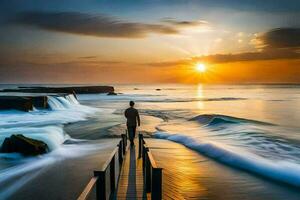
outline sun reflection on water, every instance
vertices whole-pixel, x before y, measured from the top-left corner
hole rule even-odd
[[[198,84],[197,87],[196,98],[199,99],[200,99],[198,102],[197,100],[197,108],[200,109],[204,109],[204,106],[203,101],[201,101],[201,99],[205,98],[204,97],[203,90],[203,86],[202,84]]]

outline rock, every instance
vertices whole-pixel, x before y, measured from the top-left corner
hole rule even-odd
[[[46,109],[49,107],[48,102],[48,97],[45,95],[26,94],[14,93],[0,93],[0,110],[6,110],[13,109],[27,112],[33,110],[33,107],[38,108]]]
[[[32,102],[34,107],[37,108],[45,108],[43,109],[49,108],[48,101],[48,97],[46,96],[37,96],[35,97],[31,97]]]
[[[30,156],[43,154],[49,152],[49,148],[48,148],[47,144],[42,141],[37,140],[26,137],[21,134],[17,134],[19,135],[12,135],[9,137],[5,138],[5,139],[1,147],[1,152],[4,153],[20,153],[26,156]]]
[[[157,88],[159,89],[156,89],[156,91],[160,91],[162,89]]]
[[[107,95],[116,95],[118,94],[114,92],[111,92],[107,93]]]
[[[33,110],[33,100],[32,102],[31,98],[26,97],[14,96],[0,96],[0,110],[17,109],[15,110],[25,111],[29,112],[27,111]]]

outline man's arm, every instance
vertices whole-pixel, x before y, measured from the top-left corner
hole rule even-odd
[[[140,126],[140,118],[138,110],[137,112],[137,118],[138,126]]]

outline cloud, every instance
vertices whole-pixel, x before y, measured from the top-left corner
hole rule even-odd
[[[248,61],[257,61],[268,60],[289,59],[300,59],[300,53],[294,52],[292,52],[288,50],[273,50],[275,51],[253,52],[249,52],[233,54],[217,54],[205,56],[194,57],[190,59],[178,60],[177,61],[161,62],[148,63],[144,64],[147,66],[158,67],[167,67],[176,66],[189,65],[193,64],[197,62],[204,62],[216,64],[223,63],[239,62]]]
[[[157,67],[171,67],[178,66],[191,65],[198,62],[203,62],[215,64],[226,63],[238,62],[249,61],[259,61],[268,60],[291,59],[300,59],[300,54],[298,51],[294,51],[289,49],[270,49],[266,50],[257,52],[247,52],[231,54],[214,54],[210,55],[200,56],[193,57],[189,59],[176,60],[164,62],[159,62],[145,63],[144,65],[148,66]]]
[[[215,54],[211,55],[194,57],[190,59],[178,60],[167,62],[146,63],[145,65],[156,67],[166,67],[175,66],[190,65],[197,62],[204,62],[216,64],[223,63],[250,61],[276,60],[283,59],[300,59],[300,28],[276,28],[278,29],[273,29],[264,33],[257,35],[254,42],[259,51],[253,52],[247,52],[231,54]]]
[[[209,23],[206,21],[201,20],[195,21],[185,21],[177,20],[173,18],[164,18],[160,21],[163,22],[164,22],[164,23],[179,27],[185,27],[202,26],[207,26]]]
[[[285,48],[300,48],[300,28],[276,28],[262,34],[258,34],[254,41],[258,48],[261,48],[265,50],[274,48],[278,49]]]
[[[218,63],[239,62],[244,61],[253,61],[266,60],[287,59],[300,59],[300,54],[296,52],[292,52],[288,50],[269,50],[271,51],[255,52],[249,52],[233,54],[218,54],[206,56],[196,57],[193,59],[196,60],[205,62]]]
[[[193,26],[205,23],[201,21],[196,22],[182,21],[176,21],[172,19],[165,20],[166,23],[162,24],[130,22],[122,20],[117,19],[113,17],[101,14],[95,15],[77,12],[23,12],[18,14],[12,21],[14,23],[46,30],[51,31],[68,33],[101,37],[126,38],[142,38],[147,36],[152,33],[159,34],[176,34],[180,33],[180,30],[188,26]]]
[[[300,45],[300,28],[277,28],[268,31],[264,33],[258,34],[257,35],[254,41],[257,48],[261,51],[257,52],[248,52],[233,54],[218,54],[206,56],[202,56],[194,58],[193,60],[197,60],[206,62],[217,63],[237,62],[246,61],[272,60],[281,59],[300,59],[300,51],[299,53]]]
[[[276,28],[278,29],[273,29],[261,34],[257,34],[255,40],[253,41],[259,51],[238,53],[232,54],[217,54],[202,56],[193,57],[189,59],[177,60],[166,62],[144,63],[148,66],[159,67],[165,67],[178,66],[189,65],[193,64],[197,62],[204,62],[216,64],[223,63],[250,61],[276,60],[283,59],[300,59],[300,28]]]

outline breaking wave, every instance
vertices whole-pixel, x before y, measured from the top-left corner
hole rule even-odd
[[[112,101],[119,101],[117,102],[124,101],[129,101],[133,99],[137,102],[163,102],[167,103],[186,102],[209,101],[231,101],[242,100],[246,100],[246,98],[225,97],[215,98],[199,98],[201,97],[195,98],[178,97],[176,98],[169,98],[164,95],[146,94],[120,94],[116,95],[96,94],[89,94],[87,95],[78,95],[78,98],[83,101],[87,100],[91,100]]]
[[[65,140],[71,138],[63,132],[63,124],[79,121],[85,120],[89,116],[99,110],[99,109],[94,108],[82,105],[78,102],[74,95],[70,95],[62,96],[48,96],[48,101],[49,109],[40,110],[36,109],[30,112],[25,112],[13,110],[0,111],[0,144],[2,144],[5,138],[9,137],[13,134],[22,134],[28,137],[44,141],[49,147],[52,150],[60,146]]]
[[[154,135],[157,138],[170,140],[185,145],[185,146],[227,165],[251,172],[261,176],[267,178],[284,183],[298,187],[300,187],[300,164],[287,160],[272,160],[241,149],[210,141],[205,141],[194,138],[194,137],[182,134],[172,134],[164,132],[158,132]]]
[[[270,125],[274,125],[270,123],[253,120],[241,118],[234,117],[230,116],[214,114],[202,114],[204,115],[199,115],[190,119],[190,121],[196,121],[200,123],[201,124],[211,126],[223,124],[232,124],[249,123],[255,124]]]

